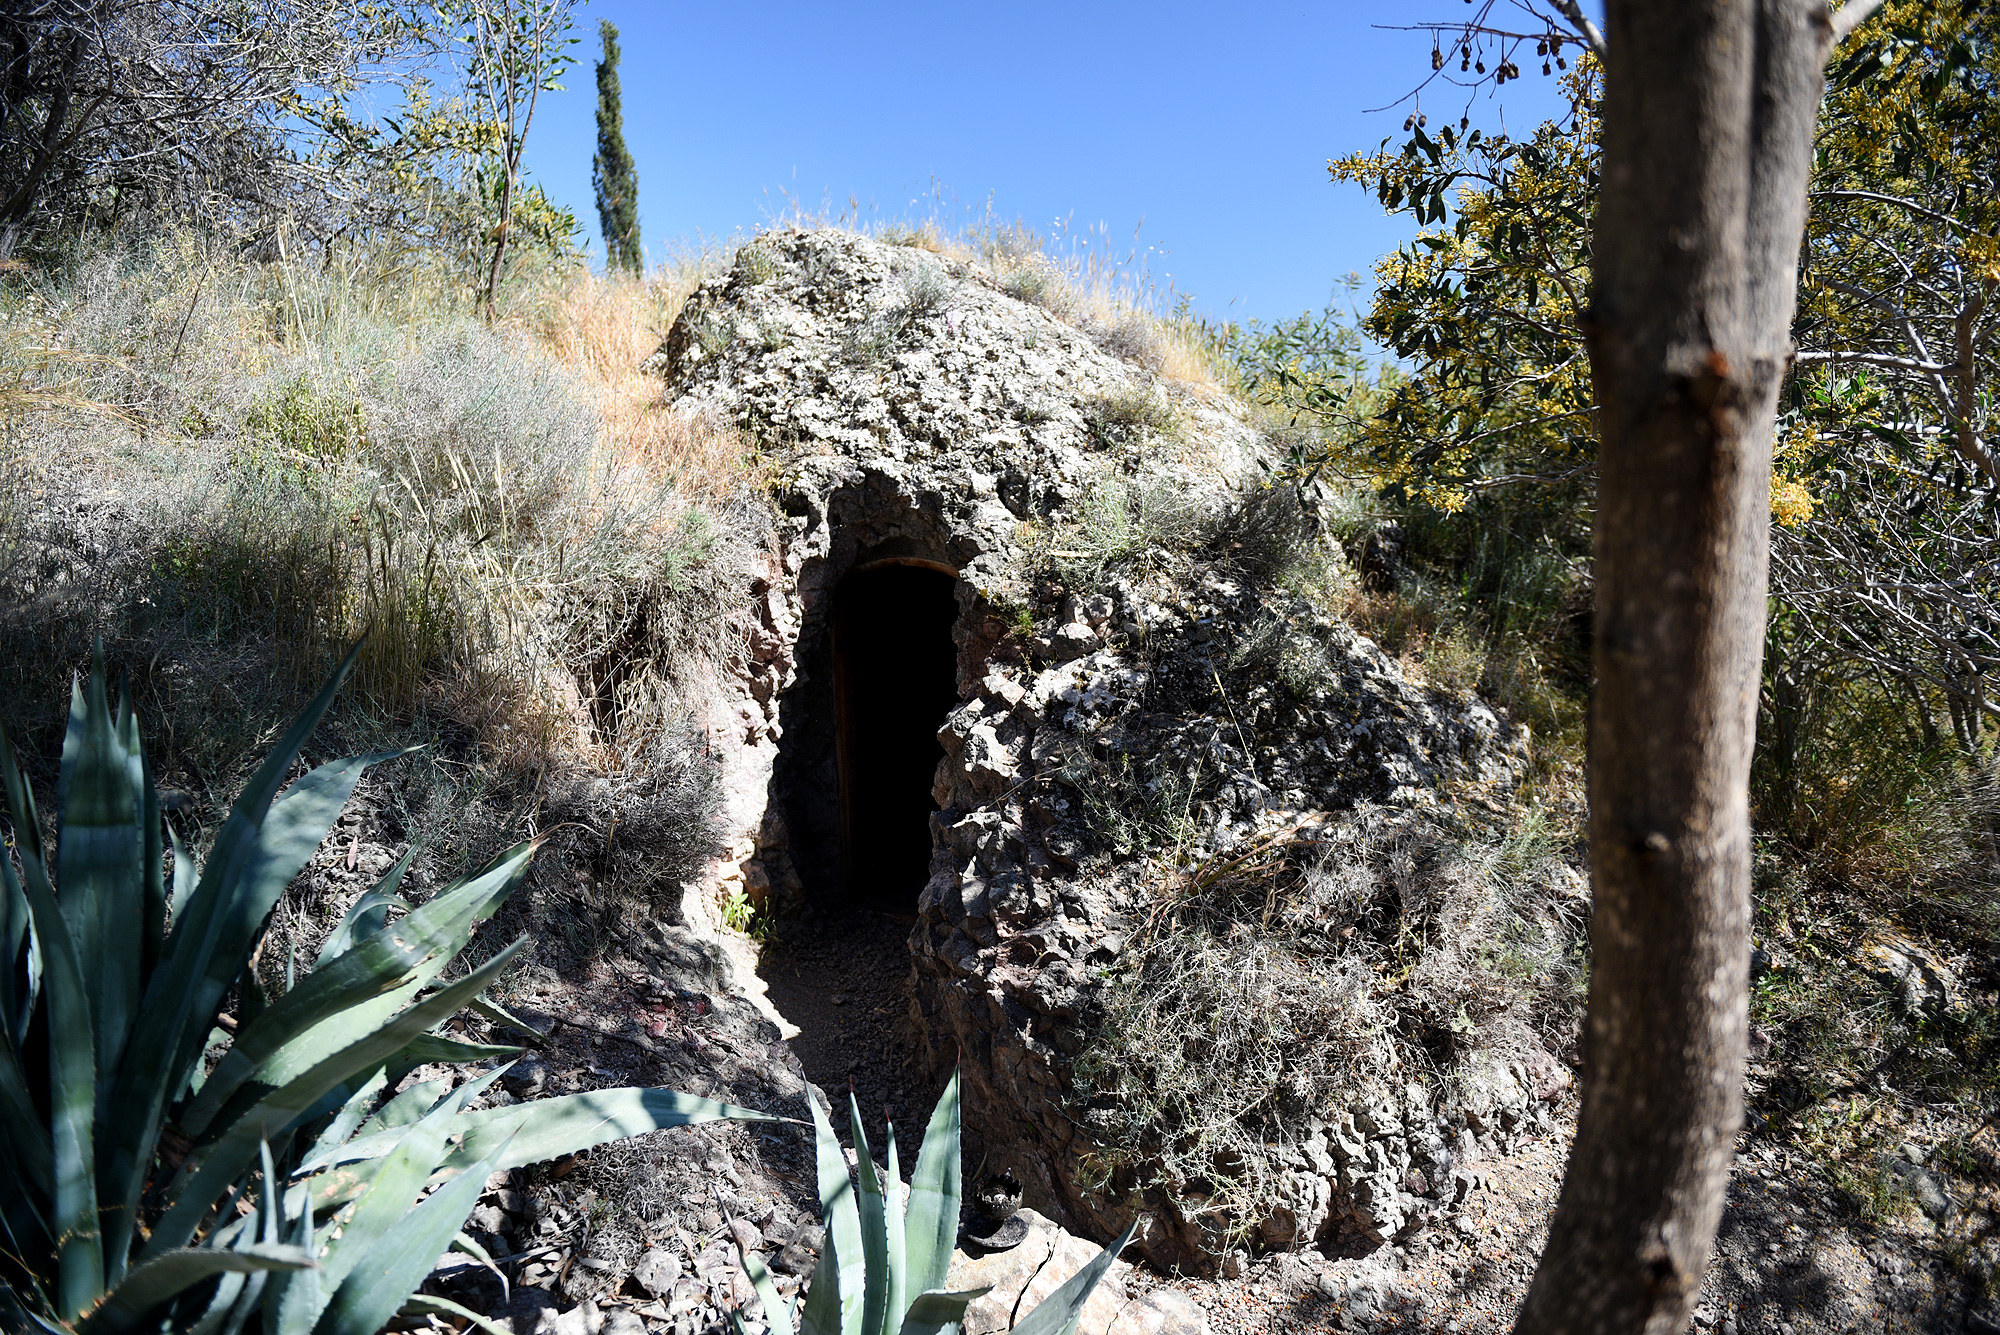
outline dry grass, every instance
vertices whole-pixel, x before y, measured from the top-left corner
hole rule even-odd
[[[851,206],[844,212],[793,207],[771,225],[840,228],[890,244],[926,251],[970,265],[1017,299],[1033,302],[1097,340],[1108,351],[1131,358],[1157,378],[1207,394],[1219,394],[1230,374],[1170,283],[1162,283],[1151,273],[1152,248],[1141,246],[1136,231],[1130,243],[1120,246],[1105,228],[1080,228],[1063,221],[1048,235],[1015,221],[1002,220],[989,206],[955,211],[947,194],[934,190],[927,213],[910,220],[872,223]]]
[[[314,267],[220,256],[185,234],[79,254],[58,273],[10,275],[0,293],[0,455],[37,473],[46,500],[21,487],[0,498],[0,571],[12,698],[40,700],[102,633],[115,653],[147,664],[157,712],[196,747],[182,758],[210,771],[258,742],[236,719],[280,716],[365,631],[354,701],[386,719],[449,726],[509,771],[643,766],[657,735],[700,703],[697,661],[729,633],[727,609],[760,536],[743,496],[755,482],[754,460],[736,433],[662,407],[659,381],[638,368],[718,255],[697,254],[638,283],[556,265],[526,274],[489,330],[448,276],[395,257],[356,251]]]
[[[718,502],[734,499],[761,480],[753,445],[739,431],[708,416],[664,403],[660,378],[641,365],[660,345],[688,296],[720,263],[712,256],[702,255],[657,269],[643,280],[575,271],[533,308],[533,332],[542,346],[580,377],[587,398],[603,421],[602,459],[614,465],[635,465],[688,501]]]

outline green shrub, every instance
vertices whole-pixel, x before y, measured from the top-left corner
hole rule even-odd
[[[534,846],[525,844],[414,908],[397,894],[415,850],[358,900],[320,950],[315,970],[273,995],[247,967],[280,894],[317,849],[365,769],[389,753],[328,762],[277,792],[354,661],[351,653],[250,779],[199,870],[164,822],[129,701],[111,709],[100,660],[73,696],[61,772],[57,854],[51,863],[34,797],[0,731],[13,857],[0,860],[0,1228],[0,1313],[9,1325],[85,1333],[170,1329],[372,1335],[400,1310],[466,1312],[443,1300],[410,1296],[460,1230],[490,1173],[669,1125],[758,1114],[661,1089],[613,1089],[475,1112],[467,1106],[502,1073],[495,1069],[456,1088],[433,1080],[384,1098],[418,1065],[488,1061],[519,1050],[450,1039],[440,1028],[467,1006],[498,1013],[482,997],[527,945],[524,938],[449,981],[444,975],[524,874]]]

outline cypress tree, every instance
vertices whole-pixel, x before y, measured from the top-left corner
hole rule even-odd
[[[622,129],[622,97],[618,73],[620,55],[617,27],[608,20],[600,20],[602,57],[596,66],[598,100],[596,113],[597,149],[593,162],[593,188],[606,250],[607,268],[623,268],[636,276],[643,268],[637,209],[637,181],[635,163],[625,144]]]

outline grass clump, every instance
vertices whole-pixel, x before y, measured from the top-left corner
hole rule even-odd
[[[1168,471],[1150,471],[1128,476],[1106,469],[1089,482],[1070,511],[1041,533],[1042,557],[1070,587],[1094,588],[1107,573],[1138,568],[1141,563],[1179,560],[1198,548],[1215,515],[1211,504],[1181,478]]]
[[[1289,1153],[1364,1090],[1363,1073],[1400,1069],[1442,1084],[1472,1050],[1507,1052],[1559,1040],[1581,1005],[1579,957],[1583,913],[1554,828],[1537,820],[1509,835],[1455,831],[1418,816],[1389,821],[1363,811],[1353,823],[1327,827],[1302,820],[1258,835],[1220,853],[1192,855],[1190,843],[1157,839],[1136,926],[1115,964],[1105,971],[1102,1010],[1074,1067],[1075,1114],[1093,1138],[1091,1186],[1116,1193],[1161,1187],[1224,1246],[1245,1236],[1260,1223],[1253,1211]]]

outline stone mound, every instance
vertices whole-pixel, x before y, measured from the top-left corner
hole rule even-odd
[[[1353,1072],[1351,1100],[1299,1110],[1260,1163],[1217,1166],[1253,1186],[1225,1212],[1206,1204],[1215,1186],[1183,1173],[1097,1171],[1095,1134],[1075,1102],[1074,1059],[1087,1048],[1122,953],[1145,932],[1165,868],[1213,867],[1279,833],[1296,857],[1404,815],[1446,810],[1462,798],[1503,799],[1524,769],[1525,733],[1483,705],[1413,684],[1387,654],[1298,591],[1297,562],[1342,560],[1317,518],[1318,492],[1272,481],[1277,453],[1238,403],[1213,388],[1169,380],[1131,329],[1081,327],[1021,298],[975,262],[829,230],[780,230],[743,247],[730,271],[694,292],[653,361],[674,411],[715,414],[763,443],[779,520],[747,645],[733,672],[736,711],[712,733],[729,775],[738,885],[779,915],[835,911],[843,891],[842,741],[834,594],[852,572],[902,564],[955,575],[956,705],[941,724],[929,879],[914,907],[915,1038],[933,1068],[963,1065],[970,1164],[1014,1171],[1034,1208],[1100,1239],[1143,1212],[1138,1249],[1157,1264],[1206,1270],[1246,1235],[1272,1246],[1376,1244],[1424,1221],[1471,1138],[1513,1126],[1561,1083],[1559,1070],[1533,1047],[1458,1065],[1463,1075],[1425,1083],[1389,1069]]]

